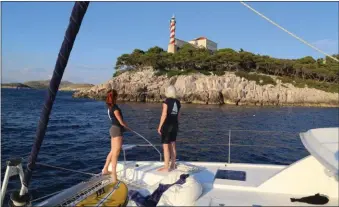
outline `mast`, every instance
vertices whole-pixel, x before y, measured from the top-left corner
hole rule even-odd
[[[14,201],[13,199],[22,201],[19,203],[30,201],[23,201],[23,197],[28,197],[28,189],[39,151],[43,141],[48,123],[50,114],[52,109],[55,98],[57,94],[62,77],[65,69],[67,65],[70,54],[77,35],[79,31],[83,18],[88,8],[89,2],[82,1],[82,2],[79,1],[74,4],[70,19],[69,24],[64,37],[58,56],[55,66],[52,78],[50,82],[45,101],[40,117],[37,128],[36,134],[35,141],[32,147],[31,153],[29,157],[27,167],[23,181],[23,185],[21,189],[20,194],[18,192],[14,192],[11,196],[12,201]]]

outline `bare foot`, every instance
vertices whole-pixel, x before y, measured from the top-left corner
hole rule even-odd
[[[177,164],[172,165],[171,163],[170,169],[173,170],[177,168]]]
[[[169,172],[170,170],[170,169],[166,167],[161,167],[163,168],[160,168],[156,171],[163,172]]]
[[[107,168],[106,170],[105,167],[102,171],[102,175],[106,175],[110,173],[109,172]]]

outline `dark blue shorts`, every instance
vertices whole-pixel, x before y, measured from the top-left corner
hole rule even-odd
[[[176,140],[177,135],[178,131],[178,126],[166,125],[165,124],[162,128],[161,133],[161,143],[164,144],[168,144],[172,142],[175,142]]]

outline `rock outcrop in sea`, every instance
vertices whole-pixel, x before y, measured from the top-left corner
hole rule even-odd
[[[267,85],[260,85],[253,81],[238,77],[233,72],[228,72],[222,76],[197,74],[174,76],[170,78],[166,76],[156,76],[155,71],[151,69],[135,71],[125,72],[118,76],[113,78],[105,83],[94,86],[89,89],[79,91],[74,93],[72,97],[85,98],[89,98],[105,100],[106,92],[112,88],[116,89],[119,93],[118,100],[122,101],[141,102],[161,102],[165,98],[164,94],[165,88],[171,84],[175,86],[177,90],[177,96],[183,103],[216,104],[256,105],[290,105],[313,106],[339,106],[339,98],[338,93],[332,93],[326,92],[312,88],[298,88],[288,83],[283,83],[278,79],[276,79],[276,85],[269,84]]]

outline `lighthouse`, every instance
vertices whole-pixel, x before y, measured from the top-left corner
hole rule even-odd
[[[173,15],[170,21],[170,39],[168,47],[168,52],[170,53],[174,53],[176,52],[175,39],[175,35],[176,23],[175,16]]]
[[[175,33],[176,31],[176,19],[174,14],[170,20],[170,38],[167,51],[169,53],[175,53],[179,51],[184,45],[189,44],[196,48],[205,48],[211,52],[212,53],[217,51],[217,43],[210,40],[205,37],[199,37],[192,40],[188,42],[186,41],[181,40],[177,38]]]

